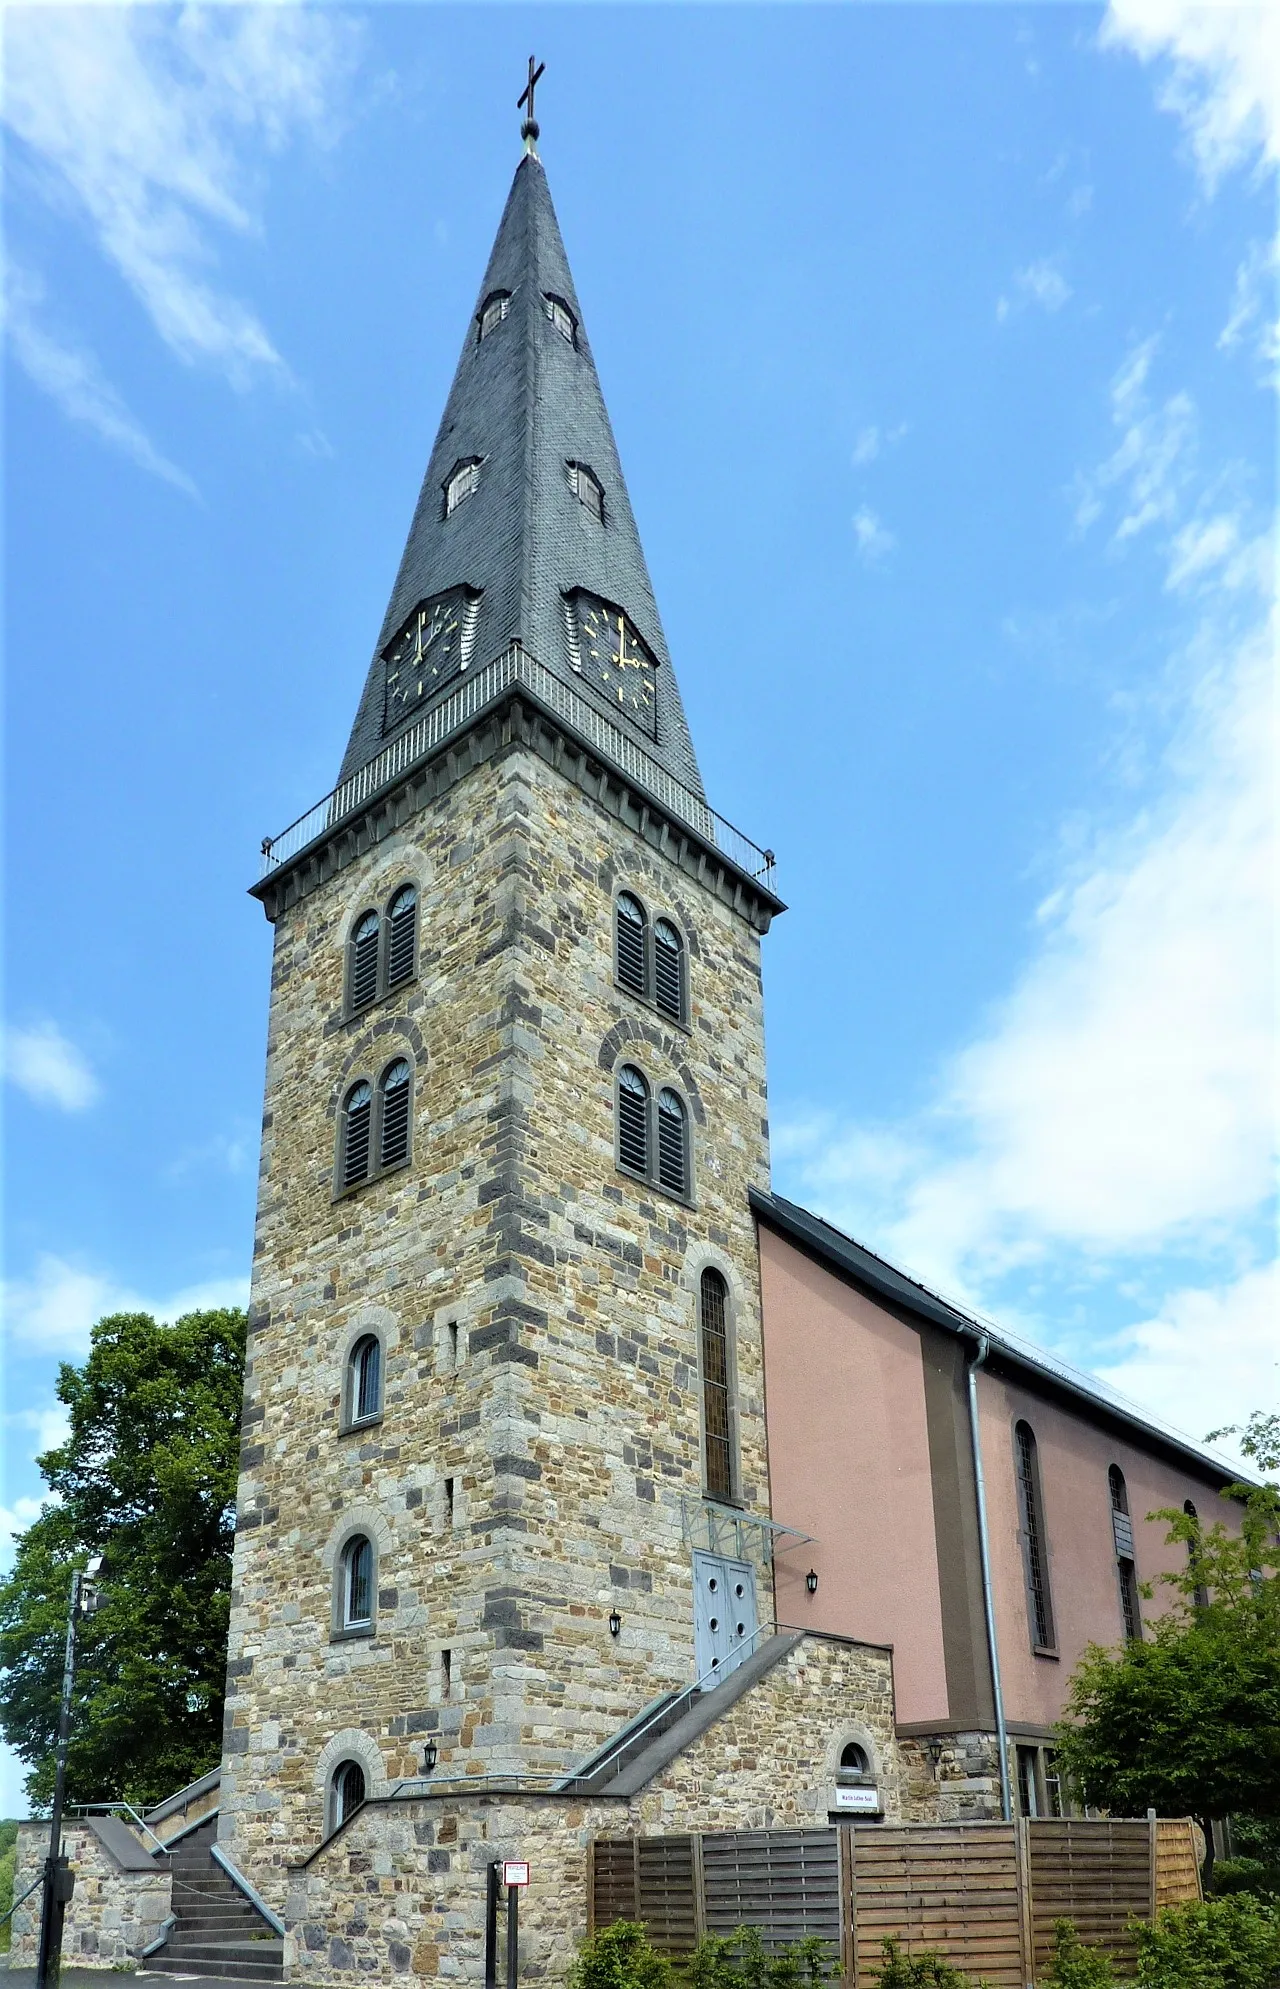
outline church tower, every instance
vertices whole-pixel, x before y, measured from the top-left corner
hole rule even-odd
[[[771,861],[708,805],[531,122],[449,395],[334,792],[266,848],[259,896],[275,934],[221,1797],[223,1843],[248,1870],[309,1853],[359,1800],[422,1784],[552,1783],[576,1770],[655,1699],[734,1666],[773,1615],[757,1248],[748,1190],[769,1185],[759,940],[778,910]]]

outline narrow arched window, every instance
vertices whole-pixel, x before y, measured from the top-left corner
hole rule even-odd
[[[357,923],[352,934],[349,971],[349,1005],[353,1011],[369,1004],[377,995],[378,981],[380,922],[377,912],[369,911]]]
[[[384,1169],[398,1166],[408,1159],[410,1142],[411,1070],[409,1062],[402,1058],[396,1060],[383,1075],[381,1082],[382,1107],[380,1121],[379,1164]]]
[[[870,1762],[866,1750],[857,1742],[849,1742],[842,1750],[836,1779],[841,1786],[856,1786],[867,1783],[871,1778]]]
[[[576,318],[564,299],[550,293],[544,293],[544,308],[548,319],[565,340],[572,345],[576,345]]]
[[[494,291],[484,300],[478,318],[478,340],[482,341],[491,332],[508,316],[510,304],[510,293],[503,291]]]
[[[1200,1530],[1197,1508],[1192,1500],[1184,1502],[1183,1514],[1193,1522],[1193,1536],[1188,1541],[1188,1566],[1191,1573],[1198,1577],[1201,1571]],[[1197,1578],[1192,1594],[1193,1603],[1198,1608],[1206,1608],[1209,1602],[1208,1587]]]
[[[1127,1641],[1135,1641],[1141,1636],[1141,1627],[1134,1550],[1134,1539],[1126,1485],[1123,1473],[1117,1465],[1111,1465],[1108,1473],[1109,1493],[1111,1505],[1113,1534],[1124,1633]]]
[[[616,923],[617,976],[619,983],[630,991],[643,996],[647,993],[646,952],[646,915],[639,901],[629,893],[622,893],[617,900]]]
[[[602,485],[589,467],[578,462],[568,462],[567,469],[570,486],[578,500],[598,522],[604,523],[604,495]]]
[[[1031,1638],[1034,1649],[1051,1651],[1055,1642],[1048,1576],[1047,1550],[1036,1441],[1030,1426],[1021,1420],[1015,1427],[1016,1474]]]
[[[331,1781],[329,1812],[329,1825],[331,1834],[347,1822],[366,1801],[367,1790],[364,1770],[358,1762],[348,1761],[338,1764]]]
[[[369,1175],[372,1101],[372,1086],[362,1079],[348,1093],[342,1113],[342,1146],[340,1168],[341,1187],[347,1188],[365,1180]]]
[[[365,1535],[356,1535],[345,1547],[343,1559],[342,1624],[343,1629],[360,1629],[370,1627],[373,1619],[373,1550],[371,1541]]]
[[[417,892],[411,885],[405,885],[393,896],[389,909],[389,935],[387,953],[387,985],[390,990],[411,978],[414,973],[417,913]]]
[[[718,1269],[704,1269],[700,1282],[700,1312],[706,1488],[712,1497],[728,1500],[733,1497],[733,1484],[728,1327],[728,1295],[726,1281]]]
[[[348,1420],[353,1423],[376,1416],[382,1411],[382,1350],[380,1341],[373,1335],[367,1335],[358,1340],[350,1355]]]
[[[660,1185],[669,1193],[687,1196],[689,1184],[687,1117],[683,1102],[676,1092],[667,1087],[659,1093],[657,1122],[658,1136],[658,1177]]]
[[[632,1065],[623,1065],[619,1072],[617,1090],[618,1152],[621,1165],[638,1174],[647,1174],[649,1166],[649,1087],[641,1073]]]
[[[679,933],[670,921],[661,918],[654,926],[654,995],[657,1006],[674,1020],[684,1021],[683,945]]]

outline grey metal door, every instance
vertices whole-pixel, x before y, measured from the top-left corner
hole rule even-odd
[[[749,1653],[757,1625],[754,1573],[751,1564],[703,1552],[693,1553],[695,1604],[695,1653],[698,1678],[729,1673]]]

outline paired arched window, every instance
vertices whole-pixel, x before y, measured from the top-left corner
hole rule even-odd
[[[663,1014],[681,1023],[686,1019],[686,988],[685,947],[680,933],[671,920],[660,917],[652,926],[643,905],[631,892],[620,893],[615,909],[616,978],[621,987],[656,1006]]]
[[[360,1338],[352,1349],[348,1363],[346,1413],[348,1427],[380,1416],[383,1408],[383,1352],[381,1343],[376,1335],[370,1334]]]
[[[411,1148],[413,1074],[409,1059],[400,1056],[385,1068],[375,1087],[368,1079],[361,1079],[349,1088],[341,1109],[338,1139],[337,1192],[345,1192],[382,1173],[396,1169],[409,1161]]]
[[[731,1500],[734,1492],[728,1305],[728,1288],[722,1273],[710,1266],[701,1273],[699,1295],[706,1491],[712,1498]]]
[[[1054,1646],[1054,1627],[1048,1575],[1047,1544],[1036,1440],[1028,1423],[1019,1420],[1015,1428],[1015,1467],[1031,1642],[1036,1651],[1051,1651]]]
[[[1184,1515],[1193,1522],[1193,1535],[1188,1541],[1188,1566],[1192,1574],[1198,1576],[1201,1570],[1200,1529],[1197,1507],[1189,1498],[1184,1504]],[[1209,1602],[1209,1590],[1202,1580],[1197,1579],[1193,1591],[1193,1603],[1198,1608],[1206,1608]]]
[[[374,1616],[374,1553],[372,1541],[366,1535],[357,1534],[349,1540],[343,1550],[340,1565],[338,1627],[344,1631],[372,1631]]]
[[[478,340],[483,341],[508,315],[511,299],[510,293],[503,291],[494,291],[485,298],[478,315]]]
[[[691,1175],[687,1108],[678,1093],[669,1087],[662,1088],[655,1099],[643,1072],[627,1063],[619,1068],[616,1087],[617,1155],[620,1167],[681,1198],[689,1197]]]
[[[1141,1635],[1141,1623],[1134,1551],[1134,1538],[1125,1478],[1119,1467],[1113,1464],[1109,1469],[1108,1477],[1113,1533],[1124,1635],[1127,1641],[1137,1641]]]
[[[406,884],[395,891],[383,913],[371,908],[357,919],[349,941],[347,975],[347,1012],[351,1015],[369,1006],[379,995],[388,993],[413,978],[416,967],[416,948],[418,895],[414,886]]]
[[[329,1833],[331,1834],[347,1822],[364,1803],[367,1797],[366,1777],[362,1765],[353,1759],[338,1764],[331,1777],[329,1799]]]

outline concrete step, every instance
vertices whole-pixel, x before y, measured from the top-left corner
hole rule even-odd
[[[219,1948],[200,1953],[171,1954],[168,1945],[141,1963],[142,1969],[182,1975],[196,1975],[247,1981],[278,1982],[283,1980],[283,1943],[275,1942],[276,1953],[263,1952],[258,1955],[246,1955]]]

